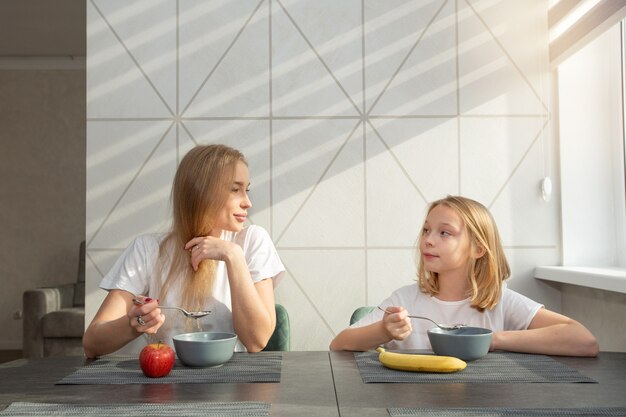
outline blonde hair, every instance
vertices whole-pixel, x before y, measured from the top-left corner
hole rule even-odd
[[[192,311],[202,310],[205,300],[211,295],[215,279],[217,261],[205,260],[201,262],[197,271],[193,270],[190,260],[190,253],[184,249],[185,244],[194,237],[210,235],[216,217],[226,202],[233,182],[237,163],[242,162],[247,165],[245,158],[238,150],[222,145],[204,145],[193,148],[182,159],[176,172],[171,193],[172,212],[172,224],[169,233],[165,236],[160,245],[157,267],[157,277],[165,276],[165,280],[156,280],[156,291],[163,300],[171,288],[180,286],[181,292],[180,306]],[[163,270],[169,262],[169,271]]]
[[[480,258],[469,257],[468,264],[468,280],[471,286],[470,305],[481,312],[487,309],[492,309],[499,301],[502,291],[503,281],[510,277],[510,268],[503,249],[495,221],[487,208],[479,202],[460,196],[448,196],[445,198],[431,203],[427,213],[431,212],[436,206],[443,205],[449,207],[458,214],[469,237],[471,247],[475,250],[483,249],[484,253]],[[422,292],[432,295],[439,294],[439,280],[438,273],[426,271],[423,258],[420,253],[417,271],[417,275],[419,286]]]

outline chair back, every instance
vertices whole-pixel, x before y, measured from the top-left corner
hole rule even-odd
[[[290,351],[290,322],[288,313],[285,307],[280,304],[275,304],[276,312],[276,324],[275,329],[265,348],[262,350],[267,351]]]
[[[375,307],[371,306],[363,306],[358,308],[353,312],[353,313],[350,319],[350,326],[358,321],[363,317],[371,312]]]

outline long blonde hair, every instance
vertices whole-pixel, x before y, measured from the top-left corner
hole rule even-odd
[[[202,310],[207,298],[211,295],[215,279],[217,261],[205,260],[201,262],[197,271],[193,271],[190,260],[190,253],[184,249],[185,244],[194,237],[210,235],[215,218],[226,202],[234,179],[237,162],[247,163],[242,153],[235,149],[222,145],[204,145],[194,147],[182,159],[176,172],[171,193],[172,213],[172,223],[170,231],[161,242],[157,267],[157,277],[165,277],[165,281],[155,280],[157,285],[156,291],[163,300],[170,289],[180,287],[181,293],[180,304],[185,308],[193,311]],[[169,262],[169,270],[164,270]]]
[[[460,196],[449,196],[445,198],[431,203],[428,210],[428,214],[437,206],[444,205],[452,209],[459,215],[468,234],[472,248],[476,250],[483,249],[484,255],[476,259],[470,256],[468,262],[468,278],[471,288],[470,302],[472,307],[480,311],[493,308],[500,299],[504,280],[510,277],[510,268],[503,249],[496,224],[489,210],[479,202]],[[439,294],[439,280],[438,273],[426,271],[423,258],[420,253],[417,271],[417,276],[420,289],[425,293],[432,295]]]

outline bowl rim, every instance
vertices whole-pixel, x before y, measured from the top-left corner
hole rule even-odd
[[[437,335],[457,337],[482,337],[493,334],[493,330],[488,328],[473,326],[466,326],[465,329],[477,329],[484,330],[484,332],[469,334],[462,334],[450,333],[447,331],[438,327],[434,327],[427,330],[427,334],[429,335],[433,334]]]
[[[172,337],[173,341],[196,343],[218,342],[227,341],[232,341],[233,339],[237,339],[237,335],[231,332],[215,331],[206,331],[202,332],[192,332],[179,334]],[[197,334],[215,334],[226,335],[226,337],[221,338],[217,339],[203,340],[199,340],[189,339],[190,335],[194,335]]]

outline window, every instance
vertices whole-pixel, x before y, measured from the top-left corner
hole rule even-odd
[[[626,211],[624,113],[624,22],[619,22],[558,65],[557,69],[559,146],[560,150],[562,222],[562,261],[565,266],[626,267]]]

